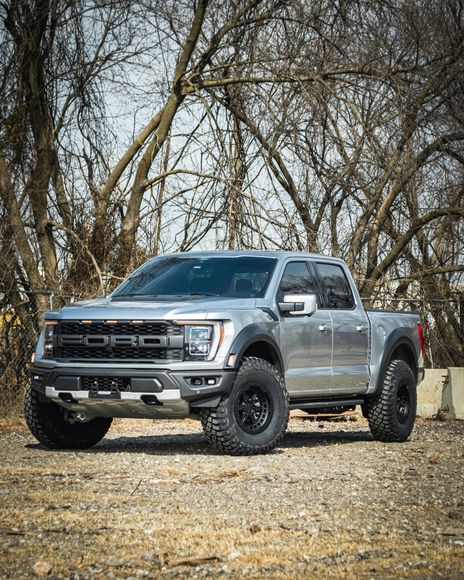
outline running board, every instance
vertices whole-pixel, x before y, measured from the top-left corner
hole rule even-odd
[[[313,400],[309,401],[307,400],[297,400],[291,401],[289,405],[290,409],[296,409],[327,408],[334,407],[360,405],[364,404],[364,399],[342,399],[320,400],[315,401]]]

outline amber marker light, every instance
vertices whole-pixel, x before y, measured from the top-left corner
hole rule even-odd
[[[222,343],[224,336],[224,326],[221,322],[221,324],[219,324],[219,340],[218,345],[219,347]]]

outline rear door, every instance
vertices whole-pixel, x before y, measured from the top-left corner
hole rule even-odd
[[[286,371],[285,376],[287,388],[291,397],[302,397],[318,393],[329,394],[331,386],[332,376],[331,360],[332,356],[332,323],[329,311],[318,309],[312,316],[293,315],[286,313],[281,313],[281,343]],[[319,296],[319,289],[314,274],[305,260],[287,262],[282,276],[277,294],[277,302],[281,302],[285,294],[315,294]]]
[[[322,289],[324,302],[323,310],[331,316],[333,335],[333,345],[332,368],[333,373],[332,386],[332,391],[336,394],[360,393],[365,391],[369,379],[368,366],[369,325],[365,310],[359,298],[355,296],[343,267],[339,264],[332,262],[326,262],[321,260],[314,263]]]

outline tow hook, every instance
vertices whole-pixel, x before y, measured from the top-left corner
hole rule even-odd
[[[70,404],[76,404],[79,402],[70,394],[72,393],[65,392],[63,393],[59,393],[59,398],[64,402]]]

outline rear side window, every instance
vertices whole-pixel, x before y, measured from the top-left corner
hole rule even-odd
[[[317,294],[314,280],[309,271],[305,262],[290,262],[286,267],[280,284],[279,293],[279,299],[286,294]]]
[[[340,266],[334,264],[318,263],[316,265],[323,287],[327,301],[328,308],[335,309],[350,309],[354,307],[354,298],[344,272]]]

